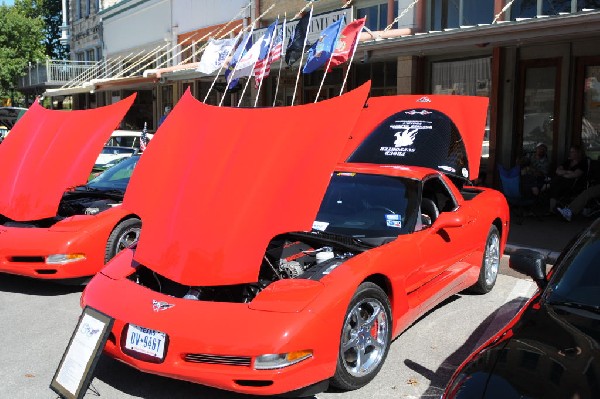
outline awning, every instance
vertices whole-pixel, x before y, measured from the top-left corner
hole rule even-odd
[[[154,76],[145,77],[141,76],[132,76],[130,77],[124,77],[94,80],[93,80],[82,85],[73,87],[54,89],[50,89],[45,92],[44,96],[52,97],[86,93],[93,93],[97,91],[101,91],[119,89],[125,89],[129,88],[140,89],[145,87],[143,86],[152,86],[158,82],[158,78]]]

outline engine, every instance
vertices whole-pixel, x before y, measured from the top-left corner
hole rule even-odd
[[[353,248],[347,243],[338,243],[334,240],[323,240],[308,233],[290,233],[276,237],[269,243],[261,264],[258,281],[253,283],[223,286],[197,287],[185,286],[161,276],[147,268],[139,266],[129,279],[148,288],[174,297],[205,301],[244,303],[249,303],[264,289],[272,283],[279,280],[300,278],[307,279],[319,280],[347,260],[365,249],[361,248]]]
[[[81,196],[75,195],[67,196],[65,195],[60,203],[58,211],[58,215],[62,217],[67,217],[75,215],[93,215],[106,210],[115,205],[119,204],[122,200],[115,198],[100,198],[97,196]]]

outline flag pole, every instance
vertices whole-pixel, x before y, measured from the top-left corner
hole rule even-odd
[[[282,38],[282,52],[280,57],[280,61],[277,80],[275,93],[274,96],[273,103],[273,107],[275,106],[277,97],[280,80],[282,67],[283,65],[283,60],[285,57],[285,50],[286,28],[286,23],[287,13],[284,13],[284,20],[282,28],[283,29]]]
[[[303,60],[304,56],[304,52],[308,35],[308,33],[310,30],[310,25],[312,18],[313,9],[313,5],[311,1],[309,20],[308,19],[307,30],[304,39],[304,41],[301,53],[301,57],[298,71],[295,83],[295,86],[291,106],[294,106],[297,89],[300,74],[301,74]]]
[[[259,83],[256,94],[254,105],[255,109],[257,106],[258,100],[263,81],[267,66],[271,53],[273,47],[273,43],[277,35],[277,27],[279,18],[279,14],[276,21],[277,21],[274,29],[272,33],[271,39],[265,60],[263,63],[260,74],[260,78]],[[283,47],[283,42],[282,45]],[[255,79],[256,81],[256,76]]]
[[[351,57],[350,57],[343,82],[340,91],[339,95],[341,96],[345,87],[349,73],[353,59],[355,55],[356,50],[358,46],[360,35],[362,31],[362,27],[361,29],[357,35]],[[365,18],[365,24],[366,22],[366,16]]]

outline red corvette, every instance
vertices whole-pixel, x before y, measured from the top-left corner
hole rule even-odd
[[[345,390],[358,389],[373,379],[382,366],[393,338],[435,305],[463,289],[484,293],[493,288],[509,227],[507,202],[500,192],[465,184],[477,176],[488,100],[480,97],[438,96],[398,96],[367,99],[369,84],[337,98],[304,106],[257,109],[218,108],[200,103],[188,93],[181,99],[161,129],[168,131],[152,140],[158,142],[146,152],[135,171],[122,206],[139,215],[145,225],[137,245],[118,254],[86,287],[81,303],[115,319],[104,352],[140,370],[238,392],[263,395],[290,393],[300,397],[324,390],[330,384]]]
[[[48,110],[35,103],[15,126],[0,148],[0,268],[0,272],[38,278],[75,282],[93,275],[120,249],[138,238],[141,221],[136,216],[122,210],[118,205],[122,200],[126,184],[123,179],[95,181],[85,185],[94,163],[104,144],[132,104],[135,96],[112,105],[84,111],[64,111]]]

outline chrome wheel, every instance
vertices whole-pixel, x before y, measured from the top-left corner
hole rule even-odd
[[[130,227],[122,232],[118,239],[117,246],[117,253],[126,248],[130,246],[138,241],[141,229],[140,227]]]
[[[139,240],[141,229],[141,222],[139,218],[131,217],[120,222],[112,231],[108,239],[105,251],[105,263],[114,257],[119,252],[135,243]]]
[[[344,319],[341,332],[337,366],[335,374],[331,381],[332,385],[345,390],[357,389],[365,385],[374,378],[381,368],[389,350],[391,339],[391,307],[386,293],[377,284],[366,282],[360,285],[349,304],[347,313]]]
[[[499,268],[500,260],[500,240],[498,234],[491,234],[488,239],[484,256],[484,264],[483,264],[485,275],[485,281],[486,285],[493,285],[496,280]]]
[[[500,234],[496,226],[492,225],[488,234],[483,252],[483,257],[478,279],[478,281],[468,290],[475,293],[484,294],[492,290],[495,284],[498,274],[501,254],[500,251]]]
[[[370,298],[360,302],[355,305],[347,316],[344,325],[343,340],[341,344],[341,349],[344,366],[350,375],[357,377],[361,377],[370,373],[380,364],[384,352],[388,344],[387,340],[389,324],[386,313],[383,309],[383,305],[377,300]]]

